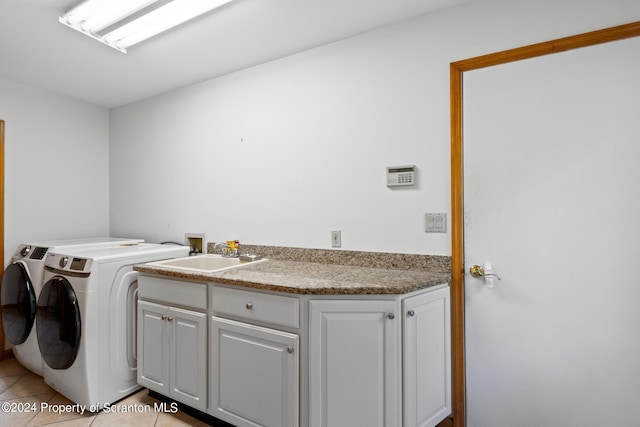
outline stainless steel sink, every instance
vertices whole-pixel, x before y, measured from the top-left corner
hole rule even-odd
[[[246,261],[245,259],[224,257],[216,254],[205,254],[148,263],[147,265],[203,273],[211,273],[244,266],[253,264],[259,262],[266,261],[266,259],[261,259],[254,261]]]

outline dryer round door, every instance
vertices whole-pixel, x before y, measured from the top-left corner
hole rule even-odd
[[[3,274],[1,287],[0,298],[2,309],[2,322],[5,335],[11,344],[18,345],[24,343],[29,336],[35,320],[36,314],[36,300],[35,291],[26,267],[22,262],[16,262],[7,267]]]
[[[39,348],[44,361],[53,369],[67,369],[73,364],[78,354],[81,332],[81,319],[77,296],[68,280],[61,276],[54,276],[44,284],[38,299],[36,328]]]

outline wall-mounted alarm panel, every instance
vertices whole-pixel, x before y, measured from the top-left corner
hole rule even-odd
[[[410,186],[415,184],[415,165],[408,165],[406,166],[399,166],[387,167],[387,187],[404,186]]]

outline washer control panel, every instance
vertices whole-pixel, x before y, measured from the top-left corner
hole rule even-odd
[[[87,258],[76,258],[74,257],[71,262],[70,269],[76,271],[84,271],[87,262]]]
[[[89,273],[93,262],[93,258],[86,258],[54,253],[49,253],[45,261],[45,267],[59,271],[68,272],[85,273]]]

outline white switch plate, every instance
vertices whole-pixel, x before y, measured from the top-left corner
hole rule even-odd
[[[442,232],[442,233],[446,232],[446,213],[425,213],[425,232]]]
[[[335,248],[340,248],[341,246],[341,231],[339,230],[332,230],[331,233],[331,246]]]

